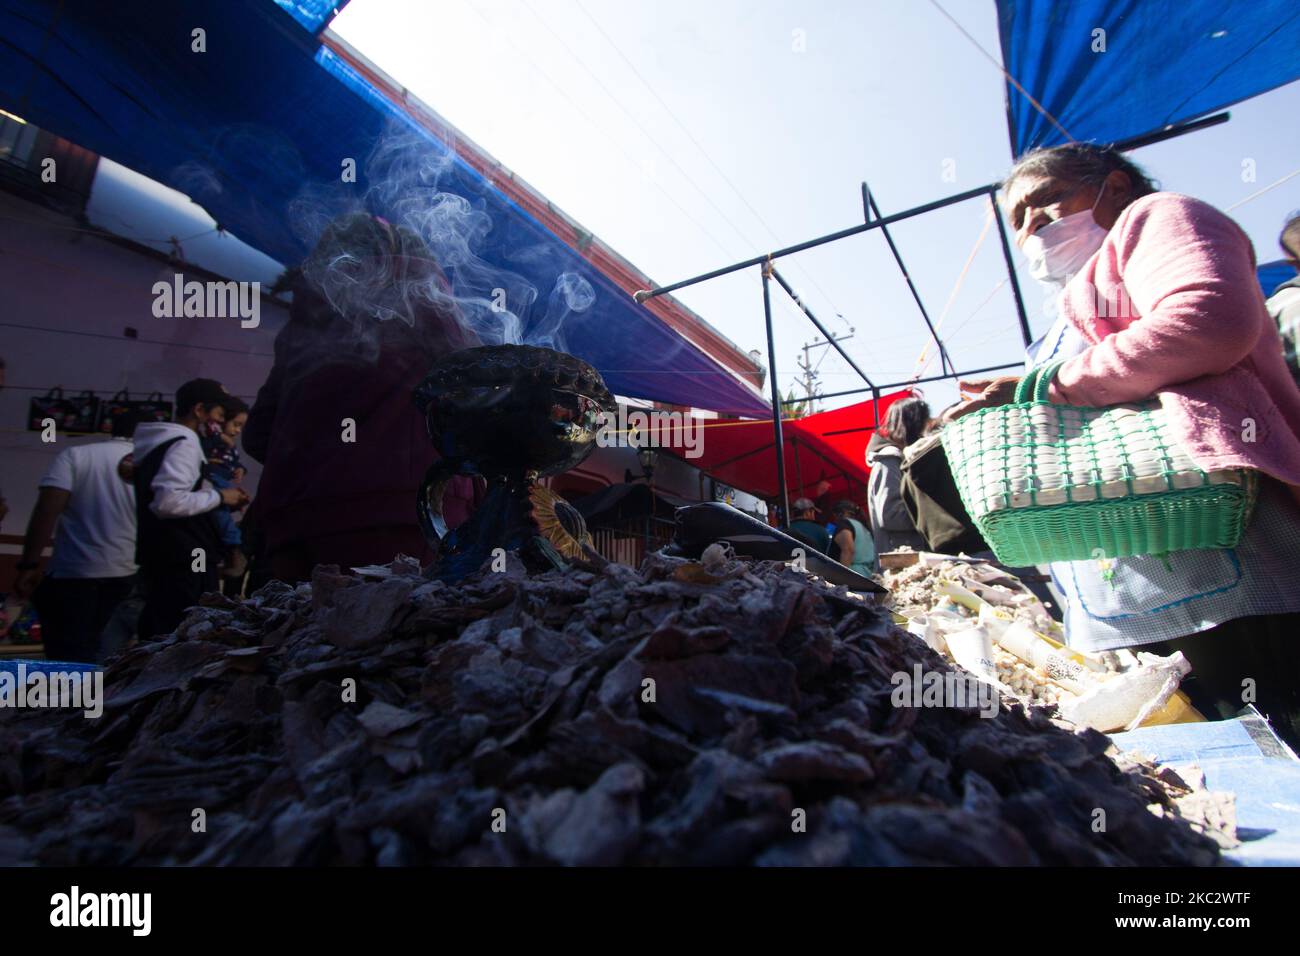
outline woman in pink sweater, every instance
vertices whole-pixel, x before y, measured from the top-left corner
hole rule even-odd
[[[1157,398],[1191,457],[1205,469],[1248,467],[1260,471],[1260,500],[1238,548],[1176,552],[1168,555],[1053,564],[1052,577],[1065,599],[1065,623],[1070,644],[1092,650],[1134,646],[1163,653],[1181,650],[1195,668],[1186,690],[1208,716],[1231,716],[1247,703],[1256,703],[1294,746],[1300,743],[1300,392],[1287,370],[1277,329],[1266,311],[1250,240],[1230,218],[1201,200],[1157,190],[1142,171],[1118,152],[1085,143],[1030,152],[1017,163],[1004,182],[1004,202],[1018,245],[1030,260],[1032,275],[1059,291],[1057,323],[1031,353],[1030,365],[1065,358],[1049,394],[1053,402],[1097,407]],[[1006,402],[1016,379],[994,380],[970,407]]]

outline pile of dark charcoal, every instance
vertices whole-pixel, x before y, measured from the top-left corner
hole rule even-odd
[[[714,560],[705,564],[653,555],[639,571],[616,565],[529,576],[516,565],[453,585],[426,581],[404,560],[371,580],[319,567],[310,586],[270,585],[242,603],[211,594],[168,639],[131,649],[107,667],[105,713],[11,711],[0,717],[0,863],[317,865],[324,864],[596,865],[1213,864],[1220,851],[1176,814],[1177,785],[1140,762],[1122,770],[1107,754],[1109,738],[1064,727],[1046,710],[1003,706],[995,718],[980,717],[978,707],[896,707],[892,674],[950,667],[871,604],[777,563]]]

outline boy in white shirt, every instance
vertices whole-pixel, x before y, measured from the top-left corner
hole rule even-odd
[[[55,459],[40,484],[40,492],[30,518],[13,588],[18,596],[31,598],[41,622],[45,656],[52,660],[98,662],[101,632],[117,606],[131,593],[137,569],[134,556],[136,531],[135,501],[132,485],[119,475],[119,463],[133,451],[130,434],[135,422],[115,419],[112,439],[65,448]],[[53,555],[43,578],[39,569],[41,552],[54,536]]]

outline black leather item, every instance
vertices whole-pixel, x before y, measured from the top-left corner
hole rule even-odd
[[[173,631],[183,617],[185,608],[196,604],[201,594],[218,588],[218,563],[223,550],[215,509],[201,514],[180,518],[160,518],[148,507],[153,499],[152,483],[169,449],[184,437],[179,436],[158,446],[136,464],[134,479],[137,514],[137,538],[136,559],[140,567],[140,581],[145,600],[139,619],[138,632],[142,640]],[[193,571],[194,549],[205,551],[204,571]],[[203,485],[205,466],[191,490],[198,491]]]
[[[988,551],[989,547],[976,528],[961,499],[941,442],[935,437],[933,442],[906,457],[902,466],[901,492],[905,507],[930,550],[942,554],[974,553]]]
[[[154,497],[152,484],[169,449],[184,438],[178,436],[158,446],[136,464],[134,478],[137,518],[137,537],[136,560],[143,567],[157,567],[161,564],[183,563],[187,568],[193,559],[193,548],[203,548],[207,554],[208,563],[214,565],[223,550],[219,528],[216,522],[216,509],[201,514],[180,518],[159,518],[149,507]],[[204,478],[202,472],[190,491],[200,491]]]

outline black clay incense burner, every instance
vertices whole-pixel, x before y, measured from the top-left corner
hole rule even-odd
[[[416,502],[421,529],[439,554],[428,574],[452,582],[478,570],[499,548],[518,553],[531,570],[567,567],[566,558],[584,557],[591,543],[581,514],[537,480],[559,474],[580,464],[596,446],[601,414],[615,411],[614,401],[597,370],[576,357],[546,348],[521,345],[499,345],[460,350],[437,362],[415,392],[415,402],[424,414],[428,433],[441,457],[429,470]],[[487,480],[487,496],[468,521],[453,531],[447,530],[441,502],[448,479],[456,475],[480,475]]]

